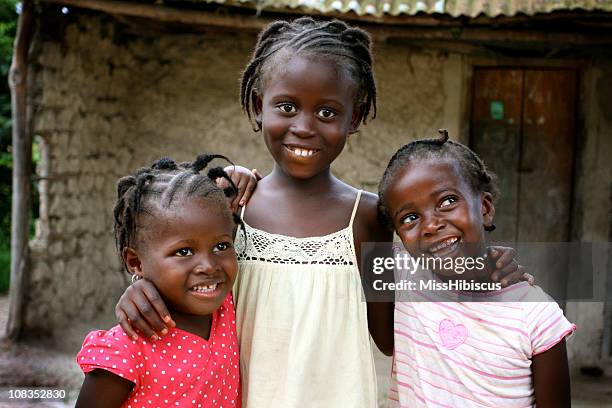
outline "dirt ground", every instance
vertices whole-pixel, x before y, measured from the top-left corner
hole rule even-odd
[[[60,408],[73,407],[83,376],[75,362],[73,353],[62,350],[61,345],[47,343],[44,339],[40,339],[33,343],[13,345],[5,341],[0,341],[0,408],[8,407],[39,408]],[[577,408],[612,408],[612,361],[605,368],[605,375],[596,378],[584,376],[577,372],[572,374],[572,407]],[[6,397],[8,390],[19,387],[42,387],[66,390],[66,397],[63,401],[43,402],[9,402]],[[378,384],[381,404],[385,399],[390,369],[390,358],[384,356],[376,350],[375,359],[378,377]],[[0,333],[4,333],[8,311],[8,300],[6,296],[0,296]]]
[[[74,361],[74,356],[70,353],[58,349],[57,345],[49,344],[42,339],[34,343],[14,345],[3,339],[0,342],[0,407],[49,408],[61,408],[73,406],[79,388],[83,378],[79,368]],[[65,399],[61,401],[33,402],[11,402],[7,400],[8,391],[19,387],[41,387],[66,390],[67,394]],[[4,336],[8,312],[8,296],[0,296],[0,333]]]

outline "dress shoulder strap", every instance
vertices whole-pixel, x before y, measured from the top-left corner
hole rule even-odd
[[[242,206],[240,213],[240,219],[243,220],[244,220],[244,213],[246,208],[246,204]]]
[[[353,222],[357,211],[360,200],[361,194],[362,194],[362,190],[359,190],[357,194],[353,209],[350,220],[349,226],[352,231],[352,229]]]

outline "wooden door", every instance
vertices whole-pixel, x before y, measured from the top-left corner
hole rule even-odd
[[[498,228],[492,235],[493,240],[519,243],[519,251],[525,253],[537,246],[528,243],[541,242],[543,249],[548,243],[569,241],[569,233],[572,191],[573,153],[575,134],[576,71],[562,69],[478,68],[474,72],[471,126],[472,131],[471,140],[472,148],[499,177],[501,196],[496,206],[495,224]],[[568,254],[559,246],[557,251],[550,251],[547,256],[528,266],[534,268],[540,283],[556,297],[564,298],[567,273]]]

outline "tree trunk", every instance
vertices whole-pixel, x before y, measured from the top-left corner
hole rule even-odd
[[[13,57],[9,75],[9,83],[11,91],[12,115],[12,138],[13,160],[11,238],[11,270],[9,300],[9,315],[6,334],[8,338],[15,340],[20,336],[23,325],[24,298],[29,277],[28,258],[29,227],[31,207],[32,143],[32,135],[29,129],[27,113],[28,54],[33,33],[33,20],[34,8],[32,0],[24,0],[15,39]]]

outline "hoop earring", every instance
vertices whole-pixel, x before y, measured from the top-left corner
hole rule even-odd
[[[141,279],[142,277],[138,275],[134,274],[132,274],[131,281],[132,284]]]

